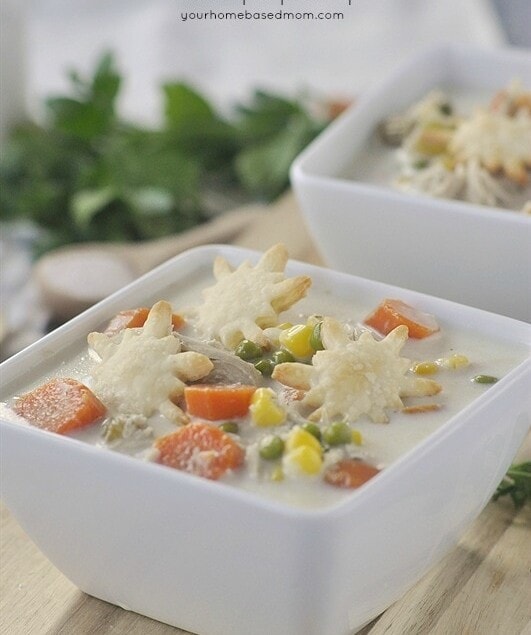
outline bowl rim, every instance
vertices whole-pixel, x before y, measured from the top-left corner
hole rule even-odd
[[[457,413],[449,418],[435,430],[395,460],[368,483],[335,502],[313,508],[300,507],[241,489],[229,483],[211,481],[132,456],[98,447],[77,438],[52,433],[29,425],[6,420],[0,415],[0,438],[4,426],[18,434],[34,436],[46,443],[63,444],[75,451],[120,465],[132,465],[131,469],[154,471],[163,479],[174,479],[183,486],[187,483],[199,493],[205,489],[221,496],[290,520],[319,523],[348,514],[391,479],[395,478],[413,461],[418,461],[425,454],[432,451],[448,437],[458,433],[477,408],[482,409],[519,379],[524,372],[531,377],[531,324],[411,290],[290,259],[287,268],[319,274],[327,278],[338,279],[340,284],[365,287],[370,290],[379,290],[383,293],[404,293],[405,297],[429,301],[430,305],[446,307],[445,313],[457,310],[471,317],[476,315],[488,325],[511,327],[517,333],[510,338],[500,338],[528,349],[528,356],[515,366],[486,391],[480,394]],[[33,356],[77,331],[88,332],[84,324],[100,323],[135,291],[137,296],[144,297],[153,292],[152,280],[163,279],[173,270],[178,270],[183,261],[189,260],[194,272],[199,263],[204,267],[211,264],[215,256],[222,255],[237,262],[246,260],[257,261],[262,252],[236,246],[211,244],[196,247],[175,256],[80,314],[0,364],[2,376],[6,369],[12,373],[11,382],[24,376],[24,368]],[[65,348],[73,344],[68,338]],[[79,343],[79,334],[72,341]]]
[[[376,198],[388,199],[392,202],[399,202],[411,204],[420,204],[428,210],[449,210],[474,217],[491,218],[528,226],[531,218],[517,210],[478,204],[452,199],[437,198],[424,194],[414,194],[375,184],[352,179],[335,174],[331,175],[320,174],[319,169],[313,169],[308,164],[318,158],[323,150],[345,136],[345,128],[349,128],[358,119],[373,108],[373,104],[379,102],[393,84],[401,77],[411,75],[419,65],[431,58],[437,60],[454,59],[470,56],[482,58],[486,62],[491,59],[500,60],[508,64],[515,60],[528,65],[531,74],[531,57],[527,49],[509,46],[489,48],[457,43],[443,43],[423,48],[421,51],[410,56],[373,84],[352,104],[332,122],[295,158],[290,169],[290,181],[295,187],[308,184],[363,194]],[[362,146],[358,151],[352,151],[351,158],[364,151]],[[436,88],[436,81],[431,87]]]

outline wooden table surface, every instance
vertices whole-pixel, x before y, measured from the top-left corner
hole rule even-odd
[[[402,598],[360,632],[364,635],[531,635],[531,504],[517,513],[509,500],[490,502],[453,551]],[[0,506],[0,635],[184,635],[185,631],[165,625],[88,596],[77,589],[40,553],[5,507]],[[279,240],[286,241],[293,257],[319,263],[320,258],[308,237],[291,199],[286,199],[270,217],[241,236],[236,242],[245,246],[263,248]]]

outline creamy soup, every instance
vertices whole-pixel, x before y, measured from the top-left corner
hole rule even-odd
[[[355,297],[342,297],[320,282],[257,334],[258,343],[237,335],[232,346],[225,346],[212,332],[206,337],[195,317],[187,317],[154,336],[153,349],[162,342],[172,349],[158,361],[151,348],[138,354],[142,357],[137,374],[131,374],[136,361],[113,363],[111,380],[98,374],[109,358],[118,358],[126,340],[136,344],[141,333],[161,327],[148,318],[143,326],[127,326],[128,315],[112,333],[98,335],[70,357],[4,399],[1,416],[25,424],[35,425],[98,446],[104,451],[127,453],[139,460],[161,462],[161,469],[178,469],[297,506],[316,507],[332,504],[367,482],[449,420],[529,355],[525,347],[491,339],[463,328],[455,328],[412,307],[398,305],[394,323],[383,326],[390,307],[360,304]],[[38,394],[39,388],[58,377],[73,379],[92,393],[102,410],[93,409],[94,421],[71,423],[82,409],[88,410],[86,398],[65,424],[61,402],[63,388]],[[201,290],[214,286],[214,279],[206,273],[185,290],[180,288],[164,298],[179,316],[185,307],[202,305]],[[158,391],[163,395],[148,410],[144,401]],[[406,322],[410,332],[422,336],[406,338],[400,323]],[[177,390],[173,378],[179,364],[183,367]],[[159,370],[166,365],[171,368],[169,375]],[[62,413],[56,417],[57,399]],[[149,381],[154,375],[158,377],[154,385]]]
[[[531,167],[531,92],[515,80],[501,91],[467,90],[453,86],[439,86],[401,112],[392,113],[370,136],[362,150],[344,172],[346,178],[398,189],[411,194],[456,200],[531,213],[531,188],[529,174]]]

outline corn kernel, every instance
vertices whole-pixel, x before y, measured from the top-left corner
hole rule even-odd
[[[268,399],[274,399],[275,395],[274,391],[270,388],[266,388],[262,387],[263,388],[257,388],[254,392],[251,398],[251,405],[256,404],[263,400]]]
[[[258,388],[253,395],[251,401],[250,410],[251,418],[254,424],[261,427],[267,427],[281,425],[286,420],[286,413],[276,402],[276,397],[274,391],[268,388]]]
[[[465,355],[459,354],[454,354],[449,357],[437,360],[437,363],[442,367],[453,370],[465,367],[469,365],[469,360]]]
[[[314,435],[299,426],[295,426],[290,432],[286,440],[286,450],[288,453],[300,447],[308,447],[313,449],[320,454],[322,453],[322,447],[321,445]]]
[[[285,322],[278,325],[277,328],[281,330],[286,330],[292,327],[293,325],[293,324],[289,322]]]
[[[307,445],[302,445],[292,450],[286,457],[286,462],[290,465],[294,467],[300,472],[307,475],[316,475],[321,471],[323,463],[320,452],[314,448]]]
[[[313,326],[306,324],[297,324],[288,329],[281,332],[279,336],[279,340],[282,346],[288,350],[293,355],[297,358],[308,358],[315,352],[310,343],[310,339],[313,332]]]
[[[284,472],[281,466],[279,465],[278,465],[272,470],[271,475],[271,481],[276,482],[280,482],[284,480]]]
[[[414,365],[412,370],[415,374],[422,375],[431,375],[437,373],[438,369],[438,365],[434,362],[419,362]]]
[[[418,152],[425,155],[432,156],[440,155],[446,151],[448,143],[450,140],[452,134],[451,130],[442,127],[435,124],[427,124],[421,131],[414,145],[414,149]]]
[[[361,446],[363,443],[363,437],[360,431],[353,428],[352,433],[352,442],[356,445]]]
[[[446,153],[441,156],[441,161],[443,165],[447,170],[452,171],[455,169],[457,162],[454,156]]]

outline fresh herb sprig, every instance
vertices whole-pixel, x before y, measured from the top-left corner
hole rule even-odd
[[[3,150],[0,165],[0,220],[30,219],[44,230],[37,249],[41,252],[66,243],[96,240],[128,241],[155,238],[187,229],[208,219],[213,214],[209,201],[218,194],[231,200],[273,200],[289,185],[289,166],[294,158],[327,124],[327,120],[314,116],[303,99],[292,100],[260,91],[253,93],[248,104],[237,107],[231,116],[222,116],[208,100],[190,85],[173,81],[162,86],[164,116],[162,124],[156,128],[148,128],[126,122],[118,114],[117,103],[124,80],[117,69],[112,54],[105,54],[99,61],[91,77],[85,79],[75,72],[70,73],[70,90],[68,95],[45,100],[45,122],[41,125],[30,122],[17,126]]]
[[[498,487],[493,497],[494,501],[507,494],[511,498],[516,508],[520,509],[529,501],[531,501],[531,461],[511,465],[506,475]]]

